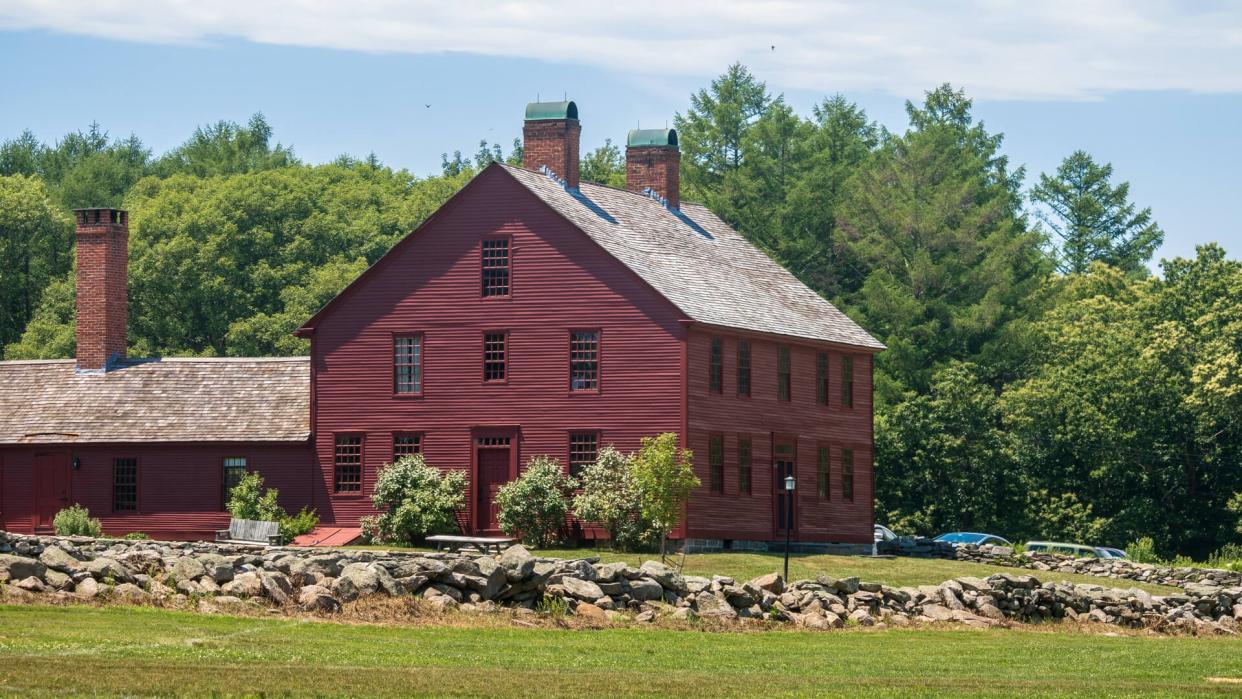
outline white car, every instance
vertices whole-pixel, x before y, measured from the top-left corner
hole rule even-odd
[[[883,525],[875,524],[874,527],[874,542],[879,543],[883,541],[891,541],[898,538],[896,534]]]

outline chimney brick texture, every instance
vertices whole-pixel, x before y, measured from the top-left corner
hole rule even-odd
[[[106,370],[111,360],[125,357],[127,340],[127,285],[128,227],[127,212],[114,209],[82,209],[76,211],[76,330],[78,369],[86,371]]]
[[[545,165],[556,175],[563,180],[570,189],[579,189],[579,152],[581,125],[577,119],[555,119],[553,120],[528,120],[524,122],[523,137],[524,167],[531,170],[538,170]]]
[[[675,209],[680,207],[679,176],[680,156],[678,146],[631,146],[626,149],[626,181],[628,190],[641,193],[649,188],[666,200],[669,207]]]

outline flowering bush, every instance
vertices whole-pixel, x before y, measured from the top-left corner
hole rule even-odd
[[[518,479],[503,486],[496,495],[499,524],[504,531],[512,536],[519,536],[525,541],[539,547],[549,546],[557,542],[564,532],[569,511],[570,497],[576,482],[564,473],[564,469],[556,459],[541,456],[532,458],[526,469]]]
[[[467,480],[463,472],[455,470],[444,472],[426,464],[422,455],[411,455],[382,467],[378,475],[372,499],[374,506],[381,511],[381,515],[362,518],[364,536],[374,541],[396,544],[408,544],[428,535],[458,531],[456,513],[464,506]]]

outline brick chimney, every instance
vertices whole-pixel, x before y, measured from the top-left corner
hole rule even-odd
[[[627,189],[634,192],[656,194],[671,209],[678,209],[680,205],[679,178],[680,157],[676,131],[672,129],[642,129],[630,131],[627,138],[626,159],[626,175]]]
[[[77,367],[80,372],[105,372],[116,359],[125,357],[127,340],[127,286],[128,220],[127,211],[107,208],[76,209],[76,321]]]
[[[579,186],[579,147],[581,127],[578,118],[578,109],[573,101],[557,102],[535,102],[527,105],[523,131],[524,168],[539,171],[545,166],[570,189],[577,190]]]

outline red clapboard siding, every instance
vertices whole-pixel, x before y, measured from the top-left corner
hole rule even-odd
[[[772,435],[796,436],[797,516],[795,534],[799,540],[863,543],[872,541],[873,505],[871,468],[872,446],[871,356],[865,353],[850,353],[854,362],[854,407],[848,409],[841,406],[841,355],[848,349],[823,345],[784,343],[790,347],[791,401],[777,400],[777,348],[780,343],[772,338],[696,328],[689,333],[689,446],[695,453],[695,470],[703,485],[692,494],[688,517],[690,538],[774,539]],[[708,439],[711,434],[724,435],[724,493],[709,491]],[[752,442],[752,487],[750,495],[738,492],[738,435],[750,435]],[[737,342],[744,337],[751,342],[751,397],[737,396]],[[710,343],[713,335],[724,339],[724,386],[720,394],[709,392]],[[831,498],[822,499],[817,490],[817,447],[826,444],[831,450]],[[842,447],[854,449],[854,497],[852,502],[841,497],[840,456]],[[829,405],[817,403],[816,354],[821,351],[829,352]]]
[[[532,456],[546,454],[567,462],[570,430],[598,430],[602,445],[613,444],[624,451],[637,449],[642,436],[681,429],[681,339],[684,335],[679,311],[499,168],[486,171],[343,296],[317,321],[312,340],[314,429],[320,472],[315,481],[314,502],[326,521],[348,526],[373,510],[369,497],[378,469],[392,458],[393,432],[421,432],[427,462],[443,469],[471,470],[473,427],[503,426],[515,429],[519,463],[524,465]],[[600,389],[598,394],[570,394],[568,380],[570,329],[600,330]],[[421,398],[393,397],[393,334],[423,333],[424,385]],[[480,239],[498,234],[511,237],[511,296],[505,299],[480,297]],[[333,442],[339,432],[364,435],[363,486],[359,495],[333,494]],[[484,331],[508,331],[508,378],[504,384],[483,384],[482,339]]]
[[[309,469],[315,458],[308,443],[269,444],[241,443],[137,444],[45,445],[0,446],[0,458],[6,466],[0,474],[0,510],[4,512],[3,526],[11,531],[29,532],[34,530],[34,457],[41,453],[62,453],[79,461],[79,469],[70,469],[69,503],[87,507],[93,516],[101,518],[106,533],[117,535],[139,530],[161,538],[202,538],[227,525],[229,516],[224,510],[222,478],[224,458],[245,457],[249,470],[263,474],[266,486],[279,489],[281,505],[293,512],[310,501],[311,482]],[[138,511],[113,513],[112,467],[115,458],[135,458],[138,462]]]

